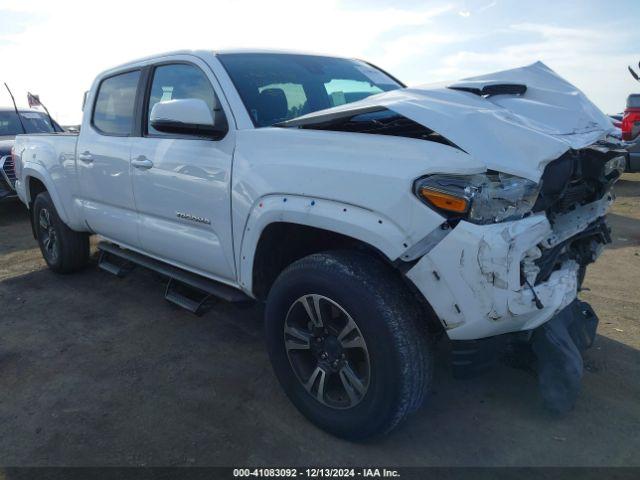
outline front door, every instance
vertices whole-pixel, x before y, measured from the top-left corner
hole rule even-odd
[[[131,142],[134,128],[134,107],[138,85],[141,75],[140,70],[135,70],[102,79],[98,87],[92,111],[86,112],[77,147],[77,161],[81,198],[86,220],[93,231],[124,246],[139,247],[137,224],[137,215],[134,202],[130,163]]]
[[[156,102],[178,99],[194,98],[204,100],[215,115],[217,124],[227,122],[212,83],[214,79],[205,74],[206,65],[199,66],[192,63],[168,63],[153,67],[143,112],[142,137],[134,139],[131,151],[134,196],[139,218],[139,235],[143,250],[147,253],[173,264],[230,283],[235,282],[235,267],[232,245],[230,207],[230,178],[235,133],[231,129],[220,139],[161,133],[149,125],[149,115]]]

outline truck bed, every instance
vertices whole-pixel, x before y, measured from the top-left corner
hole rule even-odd
[[[23,168],[31,170],[29,176],[41,180],[44,185],[46,179],[53,184],[54,188],[50,185],[48,190],[52,196],[56,196],[60,202],[56,202],[60,209],[69,210],[74,204],[78,188],[76,162],[76,148],[78,137],[76,133],[66,132],[64,133],[32,134],[24,134],[16,136],[14,148],[21,156],[23,163]],[[26,175],[19,175],[16,184],[16,190],[21,199],[29,190],[30,186],[21,184],[21,180]],[[64,218],[71,220],[75,212],[63,211]]]

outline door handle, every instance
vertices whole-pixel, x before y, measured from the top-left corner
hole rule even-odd
[[[132,162],[131,163],[134,167],[142,169],[149,169],[153,167],[153,163],[151,160],[144,156],[140,156],[130,161]]]
[[[80,160],[86,163],[90,163],[94,160],[92,155],[89,151],[85,151],[85,152],[79,154],[78,157]]]

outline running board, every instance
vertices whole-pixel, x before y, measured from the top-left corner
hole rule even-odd
[[[165,294],[166,299],[194,313],[202,313],[206,305],[211,303],[212,297],[218,298],[230,302],[244,302],[251,301],[251,298],[241,291],[229,286],[179,268],[130,250],[123,249],[114,244],[102,241],[97,245],[100,252],[100,268],[120,276],[124,275],[136,265],[149,269],[169,278],[169,282]],[[111,256],[116,257],[118,261],[111,260]]]
[[[120,257],[116,257],[101,249],[98,264],[99,268],[108,272],[121,278],[135,268],[135,264]]]
[[[217,301],[217,297],[184,284],[171,278],[168,282],[165,292],[165,299],[170,302],[197,315],[201,315],[210,309]]]

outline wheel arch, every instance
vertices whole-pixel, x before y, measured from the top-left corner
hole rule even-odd
[[[292,263],[311,254],[332,250],[359,250],[387,261],[383,253],[374,247],[360,240],[335,232],[297,223],[281,222],[275,222],[270,224],[263,230],[255,250],[251,275],[253,295],[259,299],[266,299],[268,292],[278,276],[284,269]]]
[[[238,258],[240,286],[248,293],[262,299],[276,275],[275,271],[306,255],[335,248],[355,248],[368,251],[390,263],[397,259],[407,247],[406,235],[398,225],[384,216],[360,207],[330,200],[288,195],[270,195],[257,201],[251,211],[244,227]],[[272,263],[266,275],[262,269],[270,262]],[[285,258],[275,258],[286,252]]]
[[[30,210],[31,210],[36,196],[40,193],[44,191],[48,192],[59,216],[62,221],[69,225],[69,218],[63,203],[60,198],[55,188],[53,188],[53,182],[44,168],[39,165],[28,162],[23,168],[22,176],[25,180],[24,185],[27,203]]]

